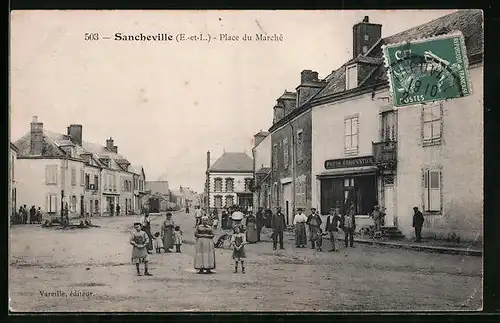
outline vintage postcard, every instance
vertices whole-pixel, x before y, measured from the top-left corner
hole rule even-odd
[[[310,312],[479,311],[483,308],[483,11],[467,10],[293,11],[110,11],[12,11],[10,16],[9,305],[12,314],[27,312],[246,312],[291,311]]]

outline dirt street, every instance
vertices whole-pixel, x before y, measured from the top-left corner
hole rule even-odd
[[[194,244],[193,213],[176,212],[173,219],[183,228],[185,243],[180,254],[154,254],[149,257],[152,277],[136,276],[134,266],[130,263],[131,247],[127,240],[136,216],[93,219],[93,223],[102,226],[98,228],[71,230],[44,229],[36,225],[15,226],[11,228],[9,283],[12,311],[130,311],[134,312],[149,311],[376,311],[479,310],[482,305],[482,262],[480,257],[445,255],[364,245],[342,250],[338,253],[294,248],[291,234],[286,235],[286,250],[273,251],[269,231],[263,231],[264,242],[247,246],[246,274],[234,274],[230,249],[216,250],[216,269],[213,275],[199,275],[193,268]],[[157,232],[165,216],[152,218],[152,233]],[[329,240],[325,240],[324,251],[330,248]]]

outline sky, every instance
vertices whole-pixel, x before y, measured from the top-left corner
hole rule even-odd
[[[254,134],[271,126],[276,99],[286,90],[293,91],[300,82],[300,71],[307,69],[317,71],[320,78],[324,78],[352,57],[352,26],[368,15],[371,22],[382,24],[382,38],[449,14],[455,10],[424,10],[402,11],[392,10],[356,11],[14,11],[11,15],[11,77],[10,82],[11,142],[29,132],[32,117],[36,116],[51,131],[65,133],[69,124],[82,124],[83,140],[103,144],[111,136],[119,150],[134,165],[143,165],[148,180],[168,180],[172,189],[183,185],[202,193],[205,179],[206,153],[210,149],[213,163],[224,152],[245,152],[251,156]],[[114,41],[114,33],[135,34],[147,35],[163,33],[174,35],[174,42],[156,42]],[[239,36],[239,41],[197,41],[175,42],[177,34],[196,35],[201,34]],[[243,35],[262,33],[283,35],[283,41],[273,42],[241,41]],[[99,40],[85,41],[85,33],[99,33]]]

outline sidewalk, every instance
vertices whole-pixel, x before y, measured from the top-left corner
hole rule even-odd
[[[434,252],[438,253],[467,255],[483,257],[482,244],[474,243],[465,243],[450,242],[442,240],[426,239],[422,239],[423,242],[417,243],[413,240],[406,239],[398,240],[377,239],[373,239],[355,236],[354,241],[358,243],[385,246],[393,248],[399,248],[410,249],[418,251]],[[340,232],[339,237],[340,242],[343,243],[344,239],[344,234]],[[329,236],[325,238],[329,240]]]

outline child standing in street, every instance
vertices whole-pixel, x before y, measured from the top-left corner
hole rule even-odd
[[[135,231],[131,234],[130,243],[133,247],[132,252],[132,262],[136,265],[137,275],[141,277],[140,268],[140,263],[144,263],[144,275],[148,276],[152,276],[148,270],[148,253],[146,247],[149,241],[149,238],[146,232],[142,231],[142,224],[139,222],[135,222],[134,227]]]
[[[180,248],[182,244],[183,241],[182,236],[182,231],[180,230],[180,226],[175,226],[174,231],[174,244],[176,248],[176,253],[181,253],[181,249]]]
[[[161,253],[161,249],[165,250],[162,237],[161,237],[159,232],[156,232],[154,235],[154,247],[157,253]]]
[[[314,241],[316,245],[316,250],[321,252],[322,250],[322,248],[323,236],[329,234],[326,232],[323,233],[322,229],[318,227],[316,230],[316,234],[315,241]]]
[[[234,273],[238,273],[238,262],[240,261],[241,263],[242,273],[245,273],[244,260],[246,257],[244,246],[246,242],[246,239],[245,234],[241,233],[241,231],[239,226],[235,226],[233,229],[233,234],[231,240],[231,244],[233,247],[233,254],[232,256],[235,262],[235,268]]]

